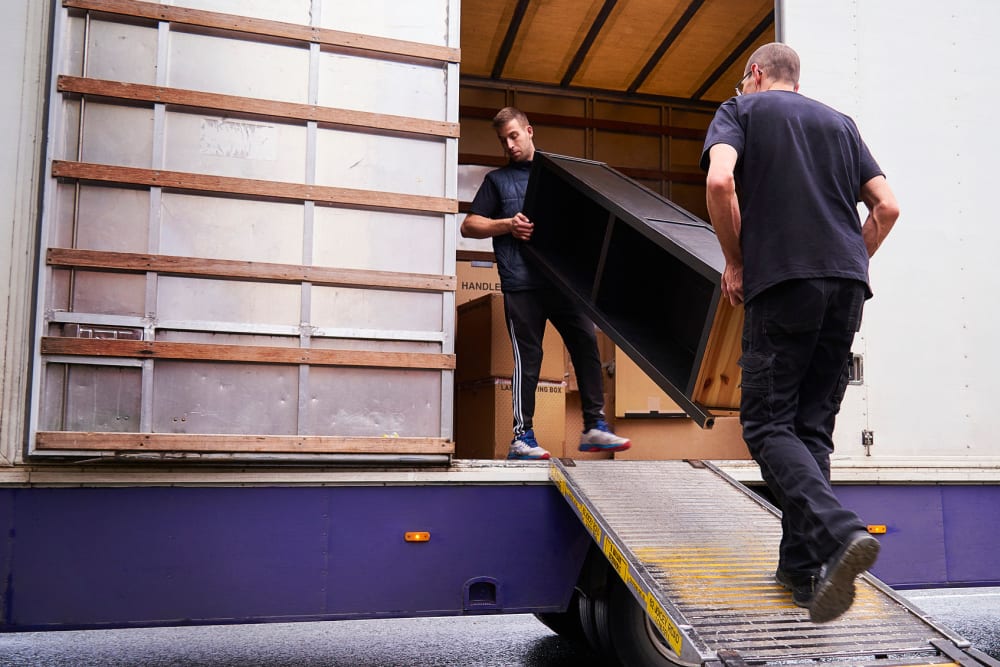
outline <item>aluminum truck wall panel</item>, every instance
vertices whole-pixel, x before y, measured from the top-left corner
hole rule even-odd
[[[224,453],[251,456],[343,454],[445,456],[451,452],[454,306],[454,246],[457,178],[457,1],[423,0],[398,10],[348,9],[340,2],[234,3],[191,0],[182,7],[140,1],[65,0],[56,11],[49,128],[50,144],[45,170],[30,454]]]

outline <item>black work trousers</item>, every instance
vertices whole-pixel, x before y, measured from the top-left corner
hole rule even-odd
[[[743,336],[741,418],[744,438],[782,512],[783,532],[778,567],[793,575],[814,574],[852,531],[865,528],[857,515],[841,506],[830,485],[830,456],[834,448],[833,435],[835,420],[846,390],[852,341],[860,323],[867,286],[857,281],[825,278],[785,281],[763,291],[746,304]]]
[[[505,317],[514,353],[514,368],[512,381],[514,434],[515,439],[532,428],[535,408],[535,393],[538,383],[543,351],[542,344],[546,321],[551,321],[566,345],[577,377],[582,406],[584,430],[589,430],[603,417],[603,381],[594,325],[570,299],[553,288],[504,292]]]

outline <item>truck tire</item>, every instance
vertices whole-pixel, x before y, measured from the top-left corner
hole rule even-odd
[[[571,600],[565,612],[535,613],[536,618],[559,636],[568,640],[584,644],[588,643],[582,624],[580,605],[581,595],[578,590],[574,590]]]
[[[620,663],[632,667],[677,667],[676,654],[649,619],[645,611],[626,586],[617,576],[609,577],[608,608],[607,625],[615,655]]]

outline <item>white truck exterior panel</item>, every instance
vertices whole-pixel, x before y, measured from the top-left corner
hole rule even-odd
[[[997,399],[1000,394],[1000,319],[993,309],[999,281],[994,250],[1000,245],[1000,226],[995,224],[990,169],[1000,148],[1000,137],[991,130],[997,92],[988,57],[1000,26],[1000,5],[986,0],[968,0],[946,3],[887,1],[822,2],[817,0],[778,3],[779,36],[800,53],[802,63],[801,92],[852,115],[898,197],[903,215],[871,264],[871,282],[876,295],[868,304],[855,351],[864,355],[864,386],[850,387],[837,426],[838,457],[881,466],[920,461],[953,464],[957,458],[972,467],[995,469],[1000,462],[995,443],[1000,425]],[[874,431],[874,442],[868,458],[860,441],[862,430]]]

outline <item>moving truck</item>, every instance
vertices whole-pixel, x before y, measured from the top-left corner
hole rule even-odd
[[[994,584],[1000,581],[1000,459],[994,445],[998,323],[989,306],[996,285],[988,169],[998,141],[985,129],[994,87],[983,55],[1000,22],[1000,9],[984,0],[920,6],[898,0],[880,2],[431,0],[355,3],[339,0],[9,0],[3,7],[0,207],[0,631],[528,612],[624,664],[726,664],[830,658],[832,664],[989,661],[962,639],[914,611],[888,587]],[[465,457],[455,427],[464,386],[455,381],[462,301],[496,289],[490,245],[458,239],[458,221],[486,171],[500,163],[489,120],[498,107],[514,103],[529,112],[541,149],[606,164],[696,219],[705,219],[703,174],[696,169],[705,129],[756,46],[778,38],[802,55],[802,92],[853,115],[901,201],[904,217],[871,268],[875,292],[855,347],[854,377],[837,426],[836,491],[882,536],[883,556],[841,629],[853,638],[837,648],[788,648],[779,626],[813,638],[832,634],[810,625],[767,576],[777,519],[759,490],[760,478],[741,445],[736,414],[700,405],[713,419],[694,420],[612,344],[605,350],[615,426],[637,444],[617,460],[590,460],[575,453],[572,367],[547,382],[563,409],[566,457],[550,465]],[[729,597],[703,566],[756,553]],[[738,519],[745,533],[713,528],[718,517]],[[622,516],[607,501],[607,486],[621,494]],[[773,633],[755,648],[751,627]],[[708,637],[710,619],[733,625]],[[493,452],[493,443],[477,442],[468,451]]]

